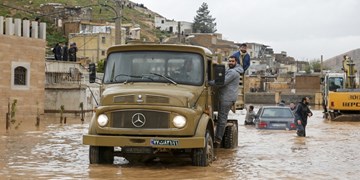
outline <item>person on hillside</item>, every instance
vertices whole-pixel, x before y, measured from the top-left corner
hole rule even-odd
[[[227,122],[229,112],[234,103],[236,102],[239,89],[238,86],[239,86],[240,78],[240,74],[243,73],[243,69],[238,63],[237,65],[236,59],[233,55],[228,58],[228,68],[225,72],[225,80],[224,85],[220,86],[219,89],[219,103],[218,120],[216,128],[214,146],[219,148],[224,134]],[[215,81],[213,80],[209,81],[209,85],[214,86],[215,86]]]
[[[61,60],[62,58],[61,59],[62,50],[61,43],[56,43],[56,44],[53,49],[52,51],[54,54],[55,60]]]
[[[66,42],[63,47],[63,54],[62,58],[64,58],[61,60],[66,61],[68,61],[68,55],[69,57],[68,52],[69,54],[68,50],[69,52],[68,47]]]
[[[250,56],[247,52],[247,44],[244,43],[240,45],[239,51],[237,51],[231,56],[234,56],[236,59],[237,63],[241,65],[244,71],[244,72],[249,68],[250,64]]]
[[[78,50],[77,46],[75,42],[74,42],[70,44],[69,53],[69,60],[74,62],[78,61],[77,60],[76,54]]]

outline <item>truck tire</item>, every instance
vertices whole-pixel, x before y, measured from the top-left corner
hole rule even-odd
[[[238,145],[238,129],[236,125],[237,124],[233,124],[229,126],[228,125],[225,129],[225,132],[223,138],[223,147],[227,149],[232,149],[237,147]]]
[[[90,164],[112,164],[114,160],[114,148],[112,147],[91,146],[90,146],[89,154],[89,158]]]
[[[206,143],[204,148],[199,148],[193,149],[192,156],[192,162],[193,166],[208,166],[213,161],[214,157],[214,151],[213,140],[208,130],[207,129],[205,136],[205,143]]]

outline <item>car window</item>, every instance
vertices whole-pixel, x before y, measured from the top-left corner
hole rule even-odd
[[[268,118],[292,118],[293,116],[293,115],[290,109],[288,108],[264,108],[263,112],[261,117]]]
[[[260,108],[257,113],[256,116],[257,118],[261,116],[260,115],[262,111],[263,108]]]

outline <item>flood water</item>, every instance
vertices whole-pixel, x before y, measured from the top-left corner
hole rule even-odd
[[[72,118],[65,124],[60,124],[57,118],[46,118],[42,120],[40,128],[35,128],[30,124],[17,130],[5,131],[0,129],[0,179],[138,179],[358,179],[360,175],[360,122],[331,122],[323,120],[321,110],[313,110],[314,116],[309,119],[307,130],[307,137],[297,137],[294,131],[258,130],[253,127],[243,126],[244,111],[239,111],[235,114],[230,114],[230,118],[239,118],[239,146],[235,149],[230,150],[224,149],[216,149],[217,160],[208,167],[192,167],[190,161],[168,159],[164,161],[156,161],[144,164],[131,164],[121,157],[116,157],[113,165],[89,165],[88,154],[88,146],[82,144],[82,135],[87,133],[89,117],[83,125],[79,118]]]

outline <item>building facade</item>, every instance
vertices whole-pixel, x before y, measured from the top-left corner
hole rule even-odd
[[[78,23],[78,33],[69,33],[69,43],[75,42],[78,48],[77,57],[81,58],[90,59],[91,62],[98,62],[98,61],[106,58],[106,53],[107,49],[115,44],[115,28],[113,24],[109,24],[105,25],[104,24],[88,23]],[[132,24],[122,26],[121,37],[121,44],[126,44],[127,40],[140,40],[140,36],[141,28],[137,26],[133,26]]]
[[[0,89],[1,93],[0,100],[0,123],[5,125],[6,119],[6,114],[10,112],[10,120],[14,126],[31,121],[34,125],[37,116],[44,113],[44,108],[45,90],[44,86],[45,78],[45,54],[46,42],[45,38],[46,32],[46,24],[42,23],[38,24],[38,22],[26,20],[7,18],[0,17],[0,65],[1,69],[0,84]]]
[[[179,27],[180,29],[180,33],[183,35],[187,35],[191,33],[192,33],[192,25],[193,23],[182,21],[167,20],[166,18],[158,16],[155,16],[155,20],[154,18],[155,23],[155,27],[163,31],[167,31],[167,32],[176,34],[179,33]]]

